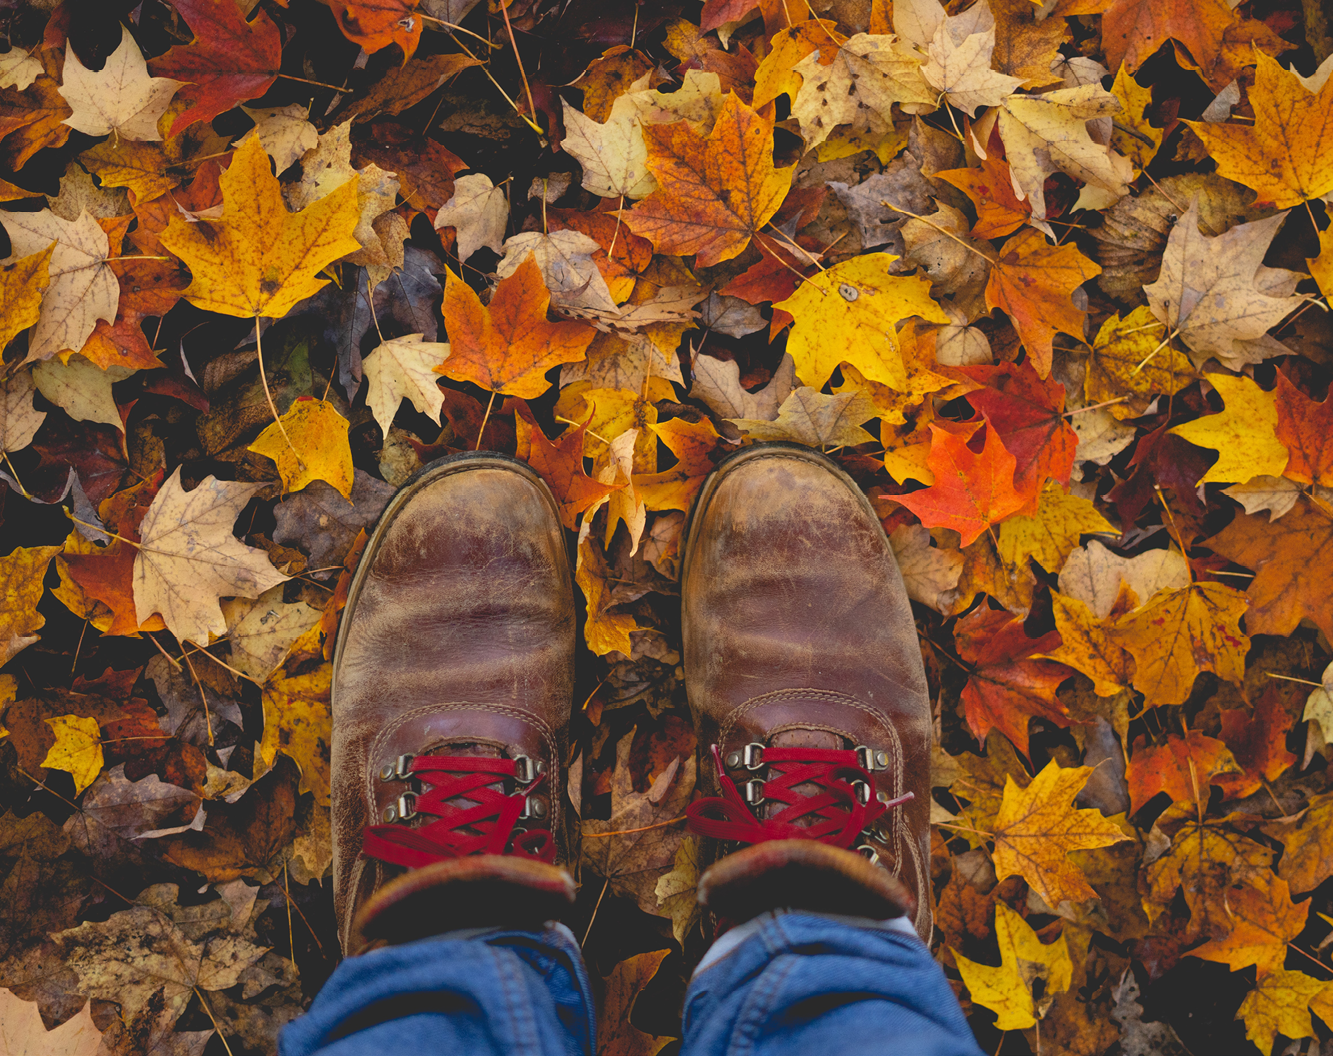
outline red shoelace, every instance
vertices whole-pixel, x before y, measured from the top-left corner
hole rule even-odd
[[[431,786],[429,790],[415,794],[414,813],[431,815],[438,819],[416,828],[393,824],[367,826],[362,850],[366,856],[414,869],[438,861],[478,854],[515,855],[553,863],[557,851],[551,832],[543,828],[514,834],[528,796],[545,780],[545,773],[510,795],[490,787],[504,778],[517,779],[517,760],[485,757],[436,755],[414,757],[409,769],[412,776]],[[447,801],[462,796],[476,804],[470,807],[454,806]]]
[[[867,804],[860,801],[852,782],[863,781],[873,791],[873,777],[858,763],[855,750],[764,747],[762,761],[770,775],[762,782],[762,799],[787,805],[765,819],[759,819],[726,773],[718,745],[711,746],[723,795],[694,801],[687,810],[688,827],[698,834],[722,840],[754,844],[778,839],[814,839],[850,850],[864,831],[887,810],[913,799],[912,793],[884,803],[871,795]],[[809,795],[796,790],[797,785],[815,784],[819,791]]]

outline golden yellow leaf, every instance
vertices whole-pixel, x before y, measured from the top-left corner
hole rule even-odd
[[[1315,258],[1307,258],[1307,264],[1321,291],[1327,299],[1333,296],[1333,225],[1319,233],[1320,254]]]
[[[996,901],[995,932],[1001,956],[1001,966],[989,966],[972,961],[953,950],[954,957],[973,1002],[997,1013],[995,1027],[1000,1030],[1018,1030],[1033,1026],[1049,1007],[1054,994],[1070,989],[1073,969],[1065,934],[1048,944],[1043,944],[1024,919],[1002,902]],[[1040,979],[1043,984],[1041,1001],[1035,1000],[1034,983]]]
[[[1276,1034],[1281,1033],[1292,1040],[1315,1036],[1310,1016],[1311,1007],[1327,1022],[1333,1017],[1333,984],[1307,975],[1302,972],[1279,969],[1260,976],[1255,987],[1240,1005],[1236,1017],[1245,1021],[1247,1037],[1265,1053],[1271,1052]]]
[[[76,795],[91,785],[101,771],[104,761],[99,723],[95,718],[66,715],[45,719],[55,735],[55,742],[42,762],[41,766],[68,772],[74,779]]]
[[[358,178],[353,178],[296,214],[287,212],[278,181],[271,171],[269,158],[258,138],[249,139],[234,152],[231,165],[220,179],[224,209],[220,219],[189,222],[175,216],[161,236],[161,244],[189,265],[193,279],[183,296],[201,309],[231,316],[281,318],[302,300],[318,292],[327,283],[315,275],[328,264],[361,248],[353,234],[360,216],[357,200]]]
[[[1198,482],[1244,483],[1257,476],[1281,477],[1287,465],[1290,451],[1277,437],[1278,416],[1275,393],[1265,391],[1249,377],[1206,373],[1205,378],[1218,392],[1224,403],[1223,411],[1171,428],[1171,432],[1200,447],[1217,450],[1219,457]]]
[[[1102,621],[1097,618],[1083,601],[1052,591],[1051,600],[1056,629],[1061,637],[1061,646],[1042,655],[1076,669],[1093,681],[1095,694],[1104,697],[1114,697],[1131,684],[1134,670],[1133,660]]]
[[[1133,166],[1135,178],[1145,168],[1156,154],[1163,140],[1163,129],[1153,126],[1148,120],[1146,111],[1153,101],[1151,88],[1141,86],[1122,63],[1111,87],[1112,94],[1120,101],[1122,109],[1112,133],[1111,142],[1112,149],[1127,157]]]
[[[908,381],[898,331],[899,324],[916,315],[929,322],[950,323],[950,319],[930,296],[930,280],[924,276],[893,276],[888,269],[895,256],[885,253],[874,253],[852,258],[806,280],[791,297],[773,306],[794,316],[795,321],[786,349],[794,359],[799,380],[813,388],[821,388],[841,362],[850,363],[867,379],[903,391]]]
[[[998,878],[1019,874],[1051,908],[1058,908],[1061,901],[1080,902],[1097,896],[1079,868],[1067,859],[1068,852],[1108,846],[1129,839],[1114,822],[1093,809],[1074,809],[1071,804],[1093,771],[1091,767],[1062,768],[1053,759],[1022,789],[1007,776],[1002,803],[994,821],[994,865]]]
[[[324,664],[312,673],[298,676],[273,678],[265,685],[263,695],[264,731],[257,751],[265,771],[273,765],[279,751],[291,758],[301,770],[300,791],[313,791],[317,804],[330,804],[330,751],[332,728],[330,693],[332,665]]]
[[[1115,626],[1116,636],[1135,659],[1134,687],[1145,694],[1147,706],[1181,704],[1188,698],[1196,676],[1203,670],[1211,670],[1224,680],[1239,683],[1244,679],[1244,659],[1251,643],[1238,625],[1247,608],[1245,595],[1221,583],[1193,583],[1189,587],[1161,592],[1149,604],[1119,619]]]
[[[1003,562],[1011,566],[1022,566],[1030,557],[1049,573],[1058,574],[1069,556],[1079,545],[1081,535],[1095,533],[1115,533],[1116,529],[1096,509],[1091,501],[1068,492],[1054,480],[1048,480],[1040,494],[1036,513],[1032,516],[1018,515],[1009,517],[999,526],[998,553]]]
[[[58,546],[40,546],[28,548],[19,547],[0,559],[0,598],[4,598],[4,605],[0,609],[0,664],[6,663],[26,647],[38,641],[39,637],[35,632],[45,624],[45,618],[37,610],[44,589],[43,582],[50,560],[62,549]]]
[[[44,292],[49,284],[49,265],[56,246],[54,242],[46,248],[0,265],[0,303],[5,307],[0,315],[0,351],[22,331],[38,322]]]
[[[1154,395],[1171,395],[1187,387],[1198,376],[1188,357],[1170,344],[1161,347],[1169,329],[1156,318],[1149,306],[1140,306],[1124,317],[1112,316],[1103,323],[1094,341],[1086,367],[1084,386],[1088,405],[1122,399],[1106,409],[1119,421],[1135,418],[1145,413]]]
[[[348,432],[350,424],[328,401],[300,397],[278,421],[268,426],[248,449],[275,461],[285,494],[301,490],[316,480],[324,480],[349,500],[353,483],[353,467]]]
[[[607,613],[607,609],[614,604],[608,582],[612,573],[602,552],[592,540],[586,539],[579,543],[575,579],[586,599],[587,615],[584,625],[584,637],[589,649],[599,657],[618,650],[628,658],[633,650],[629,632],[638,628],[631,615]]]

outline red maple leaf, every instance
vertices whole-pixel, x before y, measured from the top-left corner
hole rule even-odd
[[[1308,484],[1333,485],[1333,400],[1313,401],[1298,388],[1279,370],[1276,375],[1277,439],[1289,448],[1289,460],[1283,475],[1295,481]]]

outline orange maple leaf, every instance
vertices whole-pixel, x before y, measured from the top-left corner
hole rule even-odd
[[[1247,882],[1227,892],[1226,900],[1229,928],[1225,933],[1188,952],[1192,956],[1227,964],[1233,972],[1256,964],[1259,976],[1283,967],[1289,945],[1304,929],[1311,907],[1309,899],[1298,905],[1292,902],[1288,882],[1265,870],[1258,873]]]
[[[989,526],[1022,509],[1027,504],[1027,498],[1017,492],[1014,485],[1015,459],[983,416],[986,429],[984,443],[979,454],[968,445],[979,425],[965,426],[959,433],[941,424],[931,423],[932,442],[926,461],[935,478],[935,484],[922,490],[892,497],[912,511],[928,527],[947,527],[959,531],[964,546],[970,544]]]
[[[648,151],[648,165],[661,186],[624,216],[632,232],[650,240],[659,253],[696,256],[696,264],[708,267],[741,254],[755,233],[774,215],[788,191],[795,166],[775,170],[772,162],[773,124],[732,94],[727,97],[712,131],[706,138],[688,121],[644,127]]]
[[[483,306],[475,291],[448,269],[442,309],[450,343],[450,356],[434,370],[456,380],[473,382],[493,392],[529,399],[539,396],[551,386],[545,375],[551,367],[582,360],[597,331],[585,324],[571,321],[551,322],[546,317],[551,298],[533,254],[528,256],[510,276],[499,282],[488,306]]]
[[[562,523],[571,530],[578,530],[578,515],[624,485],[605,484],[587,476],[584,467],[583,445],[588,422],[568,428],[554,441],[550,441],[525,407],[521,407],[515,421],[520,451],[527,447],[527,461],[549,486],[559,506]]]
[[[1102,16],[1102,39],[1107,65],[1112,70],[1118,69],[1123,62],[1130,73],[1136,72],[1143,63],[1171,38],[1182,43],[1197,62],[1211,61],[1221,50],[1226,29],[1236,20],[1231,8],[1224,0],[1113,0]]]
[[[1044,378],[1050,374],[1054,333],[1061,331],[1082,339],[1086,313],[1073,305],[1072,294],[1080,285],[1100,274],[1101,268],[1071,245],[1050,245],[1042,233],[1032,228],[1027,228],[1010,238],[1001,249],[986,288],[987,309],[1000,308],[1009,316],[1039,376]]]
[[[1333,486],[1333,400],[1314,401],[1289,381],[1279,370],[1276,374],[1277,439],[1289,449],[1289,459],[1283,475],[1300,483]]]
[[[1191,729],[1184,737],[1171,735],[1164,746],[1146,746],[1142,737],[1136,742],[1127,770],[1127,779],[1132,813],[1136,813],[1158,793],[1165,792],[1177,807],[1187,807],[1207,800],[1209,786],[1218,775],[1239,773],[1239,768],[1225,743]]]
[[[1069,667],[1047,659],[1033,659],[1033,654],[1046,652],[1058,646],[1059,636],[1053,631],[1036,640],[1028,637],[1023,629],[1023,619],[1001,610],[993,610],[983,604],[959,622],[955,629],[955,643],[960,657],[974,669],[960,696],[972,734],[984,745],[989,730],[996,729],[1009,738],[1024,755],[1028,754],[1028,722],[1031,717],[1042,717],[1061,727],[1070,725],[1069,713],[1054,695],[1059,685],[1074,674]]]
[[[418,0],[322,0],[330,7],[341,30],[348,39],[360,45],[370,54],[397,43],[404,53],[404,63],[413,56],[419,42],[423,26],[422,18],[416,11]]]
[[[1018,200],[1014,190],[1008,162],[1001,157],[996,143],[990,148],[980,167],[948,170],[935,173],[934,177],[945,181],[958,188],[973,201],[979,219],[970,231],[974,237],[986,239],[997,238],[1011,233],[1028,221],[1032,213],[1030,200]]]

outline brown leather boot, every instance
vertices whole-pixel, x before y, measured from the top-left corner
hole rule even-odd
[[[703,865],[724,854],[699,879],[699,900],[721,919],[739,923],[769,908],[788,907],[880,918],[908,916],[925,942],[932,934],[929,852],[931,707],[910,604],[889,542],[868,500],[849,476],[818,451],[786,444],[758,444],[730,457],[708,478],[696,500],[687,531],[681,579],[685,677],[701,750],[700,788],[711,797],[690,807],[690,827],[703,836]]]
[[[527,466],[500,454],[468,454],[447,458],[424,469],[394,496],[371,534],[350,589],[333,663],[332,801],[334,896],[343,950],[348,954],[465,927],[496,925],[530,926],[555,917],[574,900],[574,881],[560,863],[574,859],[572,825],[562,803],[576,631],[570,568],[557,507],[547,487]]]

